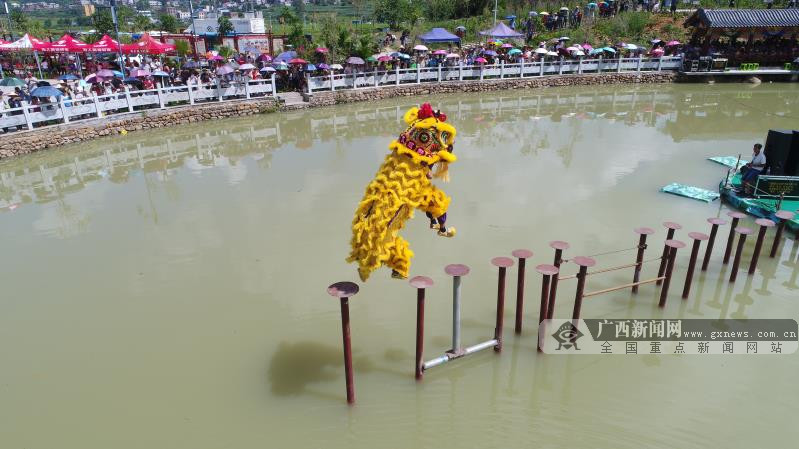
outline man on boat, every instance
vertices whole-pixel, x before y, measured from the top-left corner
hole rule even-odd
[[[767,162],[765,154],[762,150],[762,146],[760,143],[756,143],[753,148],[753,153],[752,160],[741,168],[742,178],[742,183],[745,193],[752,194],[754,189],[753,185],[765,167]]]

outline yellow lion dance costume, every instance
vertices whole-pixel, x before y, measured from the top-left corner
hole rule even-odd
[[[392,277],[403,279],[408,277],[412,254],[407,241],[398,235],[407,220],[413,217],[414,209],[418,208],[425,212],[430,220],[430,226],[442,236],[451,237],[455,235],[455,229],[445,227],[446,213],[451,199],[445,193],[434,186],[431,181],[432,177],[447,179],[447,165],[455,160],[453,145],[456,132],[454,127],[446,123],[446,116],[438,111],[434,112],[429,104],[424,104],[419,108],[413,107],[405,113],[404,120],[410,125],[400,136],[389,145],[390,151],[374,178],[367,187],[364,196],[357,209],[352,225],[351,251],[347,262],[358,262],[358,272],[361,280],[365,282],[373,271],[384,265],[392,268]]]

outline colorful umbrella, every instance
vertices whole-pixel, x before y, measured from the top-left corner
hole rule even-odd
[[[308,62],[301,58],[294,58],[288,61],[291,64],[308,64],[306,63]]]
[[[513,45],[509,43],[505,43],[501,45],[501,48],[513,48]]]
[[[327,48],[323,47],[317,47],[315,51],[318,53],[327,53],[330,51]]]
[[[455,53],[450,53],[446,55],[446,58],[449,59],[460,58],[460,55]]]
[[[446,55],[447,53],[447,51],[442,49],[438,49],[440,50],[436,50],[431,54],[436,55]]]
[[[387,62],[392,60],[392,58],[390,56],[384,55],[379,57],[376,59],[380,62]]]
[[[272,57],[270,55],[266,54],[261,54],[256,60],[256,61],[263,62],[270,62],[272,61]]]
[[[675,46],[680,45],[680,42],[675,40],[674,40],[667,42],[666,46]]]
[[[487,62],[487,60],[486,59],[482,57],[477,57],[479,58],[475,58],[474,62],[482,64]]]

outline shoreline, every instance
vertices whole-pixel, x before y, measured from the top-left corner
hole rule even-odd
[[[494,79],[479,81],[449,81],[438,83],[408,84],[397,86],[317,92],[309,96],[305,94],[305,103],[279,106],[276,98],[268,97],[202,105],[192,105],[166,110],[159,109],[114,115],[87,122],[54,125],[15,133],[0,139],[0,160],[113,135],[219,119],[330,106],[349,103],[375,101],[388,98],[451,93],[488,92],[505,90],[536,89],[554,87],[631,84],[662,84],[675,82],[679,76],[676,72],[633,72],[569,75],[530,78]]]

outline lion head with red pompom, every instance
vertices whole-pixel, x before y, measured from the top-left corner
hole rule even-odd
[[[458,160],[453,153],[454,139],[457,132],[451,124],[446,123],[447,116],[439,111],[434,111],[429,103],[425,103],[418,107],[414,107],[405,112],[404,119],[409,126],[390,147],[399,153],[408,155],[418,162],[431,166],[436,165],[436,172],[434,176],[441,178],[446,178],[447,164]]]

